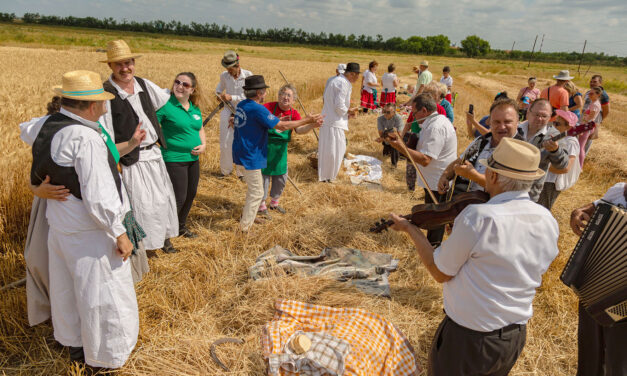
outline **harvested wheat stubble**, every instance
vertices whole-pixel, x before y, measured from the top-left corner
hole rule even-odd
[[[360,307],[381,315],[400,328],[414,346],[419,364],[424,365],[435,329],[442,317],[441,287],[426,273],[407,238],[395,233],[372,234],[367,231],[373,222],[392,211],[406,215],[414,204],[422,200],[422,193],[406,193],[403,163],[393,170],[377,142],[375,115],[361,115],[350,123],[347,152],[374,156],[384,161],[383,193],[353,187],[342,174],[338,184],[320,184],[307,156],[318,148],[313,134],[294,136],[289,148],[289,172],[305,195],[300,196],[288,185],[280,204],[289,211],[254,229],[247,238],[236,231],[247,187],[234,177],[218,180],[219,163],[217,119],[211,121],[207,129],[208,149],[201,159],[201,182],[190,220],[198,238],[173,240],[181,252],[172,256],[158,252],[150,260],[151,271],[137,287],[141,327],[137,348],[119,375],[205,375],[223,372],[209,357],[210,345],[215,339],[227,336],[245,339],[245,345],[223,345],[216,351],[235,375],[263,375],[265,368],[258,339],[262,325],[272,319],[274,299],[287,298],[336,307]],[[0,153],[4,166],[0,183],[0,285],[24,277],[22,250],[32,196],[27,187],[31,150],[19,140],[18,123],[42,114],[51,90],[65,70],[92,69],[106,77],[108,67],[96,61],[103,55],[83,49],[64,50],[0,47],[0,64],[11,69],[0,70],[0,102],[3,109],[0,113]],[[611,184],[627,176],[624,136],[618,118],[610,117],[593,147],[579,183],[559,198],[553,211],[560,224],[560,254],[548,271],[534,301],[535,314],[530,323],[527,344],[511,375],[573,375],[576,364],[576,298],[558,279],[576,239],[567,225],[571,209],[600,197]],[[391,254],[400,261],[399,270],[390,276],[392,299],[373,298],[345,285],[324,279],[278,276],[256,283],[248,279],[247,269],[261,252],[277,244],[303,255],[315,255],[325,246],[345,246]],[[67,364],[68,354],[54,344],[49,323],[30,329],[27,324],[24,288],[0,294],[0,370],[7,375],[81,374]],[[359,52],[339,52],[331,59],[327,53],[313,50],[246,46],[242,56],[242,66],[264,76],[271,87],[268,99],[273,99],[282,82],[278,68],[296,85],[309,112],[318,112],[321,108],[324,83],[339,61],[357,60],[364,66],[372,57]],[[222,68],[218,62],[226,45],[211,44],[209,48],[199,43],[199,53],[152,53],[146,50],[137,62],[137,74],[166,87],[180,70],[193,70],[206,91],[214,89]],[[474,70],[489,72],[489,63],[460,59],[454,65],[455,89],[460,93],[455,110],[460,152],[468,143],[462,113],[472,101],[479,115],[486,112],[498,86],[514,93],[517,86],[507,75],[489,74],[489,87],[478,86],[470,77],[478,77]],[[415,83],[415,76],[404,76],[420,57],[377,55],[378,62],[396,62],[404,82]],[[617,115],[627,110],[623,98],[611,93]],[[430,58],[435,79],[440,66],[451,61]],[[357,83],[353,90],[353,100],[358,104],[359,94]],[[524,68],[512,73],[525,77]],[[212,105],[201,108],[205,114]]]

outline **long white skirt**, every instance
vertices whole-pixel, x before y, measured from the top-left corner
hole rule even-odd
[[[145,161],[141,160],[130,166],[122,166],[122,177],[128,192],[133,210],[137,221],[143,229],[147,236],[143,241],[145,249],[152,250],[162,248],[166,239],[178,236],[178,220],[176,202],[172,184],[162,157]]]
[[[131,260],[124,261],[116,252],[116,239],[101,230],[65,233],[50,227],[48,240],[49,254],[50,292],[54,338],[64,346],[83,347],[86,362],[89,366],[112,368],[118,368],[123,366],[136,344],[139,330],[138,307],[131,272]]]
[[[50,318],[49,281],[48,252],[48,236],[49,228],[46,216],[47,201],[35,196],[32,205],[24,253],[26,265],[26,290],[28,319],[31,326],[36,325]]]
[[[318,159],[318,169],[319,181],[334,180],[339,172],[346,150],[346,140],[344,130],[336,127],[321,127],[319,136]]]

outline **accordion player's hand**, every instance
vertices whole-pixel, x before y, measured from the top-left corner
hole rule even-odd
[[[583,207],[576,209],[571,213],[570,224],[573,232],[579,236],[581,235],[592,215],[594,213],[595,207],[593,203],[591,203]]]

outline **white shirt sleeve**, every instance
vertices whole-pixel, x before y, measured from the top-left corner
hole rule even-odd
[[[436,160],[441,153],[444,146],[445,140],[445,136],[440,127],[437,127],[433,124],[421,132],[420,139],[420,146],[418,151],[432,158]]]
[[[243,89],[241,94],[232,94],[232,103],[235,107],[240,102],[246,99]],[[252,76],[252,72],[243,69],[242,68],[241,73],[244,78]]]
[[[460,214],[454,223],[453,230],[450,236],[434,251],[434,263],[441,272],[449,276],[455,276],[466,262],[471,256],[471,251],[477,241],[477,232],[468,217]]]
[[[99,122],[111,137],[112,140],[115,144],[115,133],[113,127],[113,123],[111,115],[111,103],[108,99],[106,102],[106,108],[107,112],[103,115],[100,117]]]
[[[144,78],[148,92],[150,98],[154,107],[155,111],[159,109],[165,105],[169,101],[170,97],[169,90],[161,88],[154,83]]]
[[[338,116],[343,116],[347,113],[349,109],[346,103],[346,99],[350,94],[350,83],[341,82],[341,80],[337,80],[333,82],[334,86],[332,88],[335,94],[334,99],[334,107],[335,111]]]
[[[224,73],[223,72],[220,76],[220,79],[215,91],[216,94],[219,95],[225,90],[226,86],[226,85],[224,81]]]
[[[90,138],[81,142],[76,154],[74,166],[80,182],[82,201],[87,211],[94,221],[105,231],[116,238],[126,231],[122,223],[125,214],[111,170],[106,157],[108,154],[107,147],[101,139]]]
[[[20,129],[20,136],[23,141],[31,146],[33,145],[41,128],[45,122],[50,116],[44,116],[42,117],[37,117],[30,120],[26,122],[24,122],[19,125]]]
[[[610,188],[608,190],[602,198],[603,201],[609,202],[613,204],[621,204],[626,205],[624,194],[625,186],[627,183],[623,182],[619,182]],[[598,200],[594,202],[595,206],[599,204],[602,200]]]

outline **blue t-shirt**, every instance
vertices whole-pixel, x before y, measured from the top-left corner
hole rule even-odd
[[[448,100],[444,99],[440,102],[440,105],[444,108],[446,112],[446,116],[453,125],[454,119],[454,113],[453,108],[451,104]]]
[[[242,165],[247,170],[263,169],[267,167],[267,149],[268,129],[273,129],[281,120],[271,113],[262,105],[250,99],[246,99],[238,104],[234,118],[234,136],[232,148],[234,162],[238,165]]]
[[[485,128],[490,129],[490,126],[486,123],[489,117],[490,116],[486,115],[479,121],[479,125],[480,124],[485,127]],[[477,130],[474,131],[475,138],[481,136],[481,133]]]

